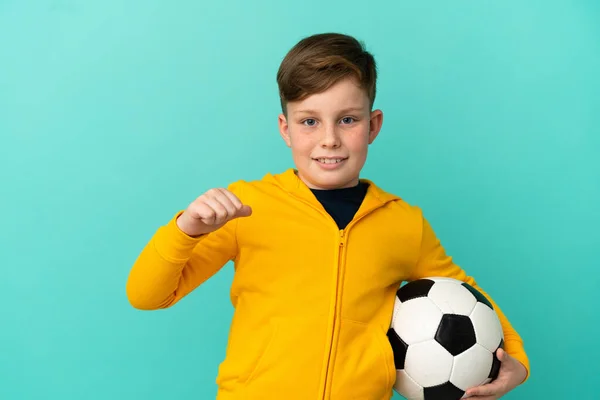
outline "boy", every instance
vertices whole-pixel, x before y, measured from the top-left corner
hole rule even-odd
[[[366,159],[368,146],[377,138],[384,117],[380,110],[372,111],[376,90],[376,67],[374,59],[355,38],[339,34],[319,34],[301,40],[285,57],[277,74],[282,110],[279,120],[279,132],[292,153],[295,167],[277,175],[268,174],[258,181],[236,181],[227,187],[208,190],[156,232],[133,266],[127,284],[128,301],[138,309],[158,309],[172,306],[214,274],[231,259],[236,269],[230,296],[235,309],[225,359],[219,368],[217,399],[381,400],[390,399],[395,378],[393,354],[386,336],[399,283],[429,276],[445,276],[460,279],[482,290],[446,254],[419,208],[408,204],[359,175]],[[502,364],[499,379],[466,393],[474,398],[495,400],[527,379],[529,364],[520,338],[495,303],[503,325],[506,353],[498,351]]]

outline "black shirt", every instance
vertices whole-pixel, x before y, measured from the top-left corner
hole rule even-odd
[[[361,205],[367,192],[368,184],[361,181],[357,186],[347,188],[327,190],[315,189],[311,189],[314,195],[332,217],[335,221],[340,229],[344,229],[353,218]]]

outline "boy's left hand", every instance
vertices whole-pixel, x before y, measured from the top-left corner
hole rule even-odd
[[[527,375],[527,371],[523,364],[500,348],[497,352],[497,356],[501,364],[497,379],[487,384],[472,388],[466,391],[466,395],[469,399],[478,400],[495,400],[506,394],[522,383],[525,379]]]

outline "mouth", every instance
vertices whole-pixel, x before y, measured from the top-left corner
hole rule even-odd
[[[313,158],[313,160],[318,162],[322,164],[338,164],[346,160],[348,158]]]

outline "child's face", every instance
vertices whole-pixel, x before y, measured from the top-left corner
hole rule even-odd
[[[315,189],[332,189],[357,186],[360,172],[366,160],[368,145],[372,143],[381,128],[383,117],[382,112],[378,110],[371,112],[369,99],[365,91],[358,86],[352,78],[339,82],[323,93],[315,94],[296,102],[289,102],[287,106],[287,118],[282,113],[279,117],[279,129],[284,140],[291,150],[299,177],[308,187]]]

